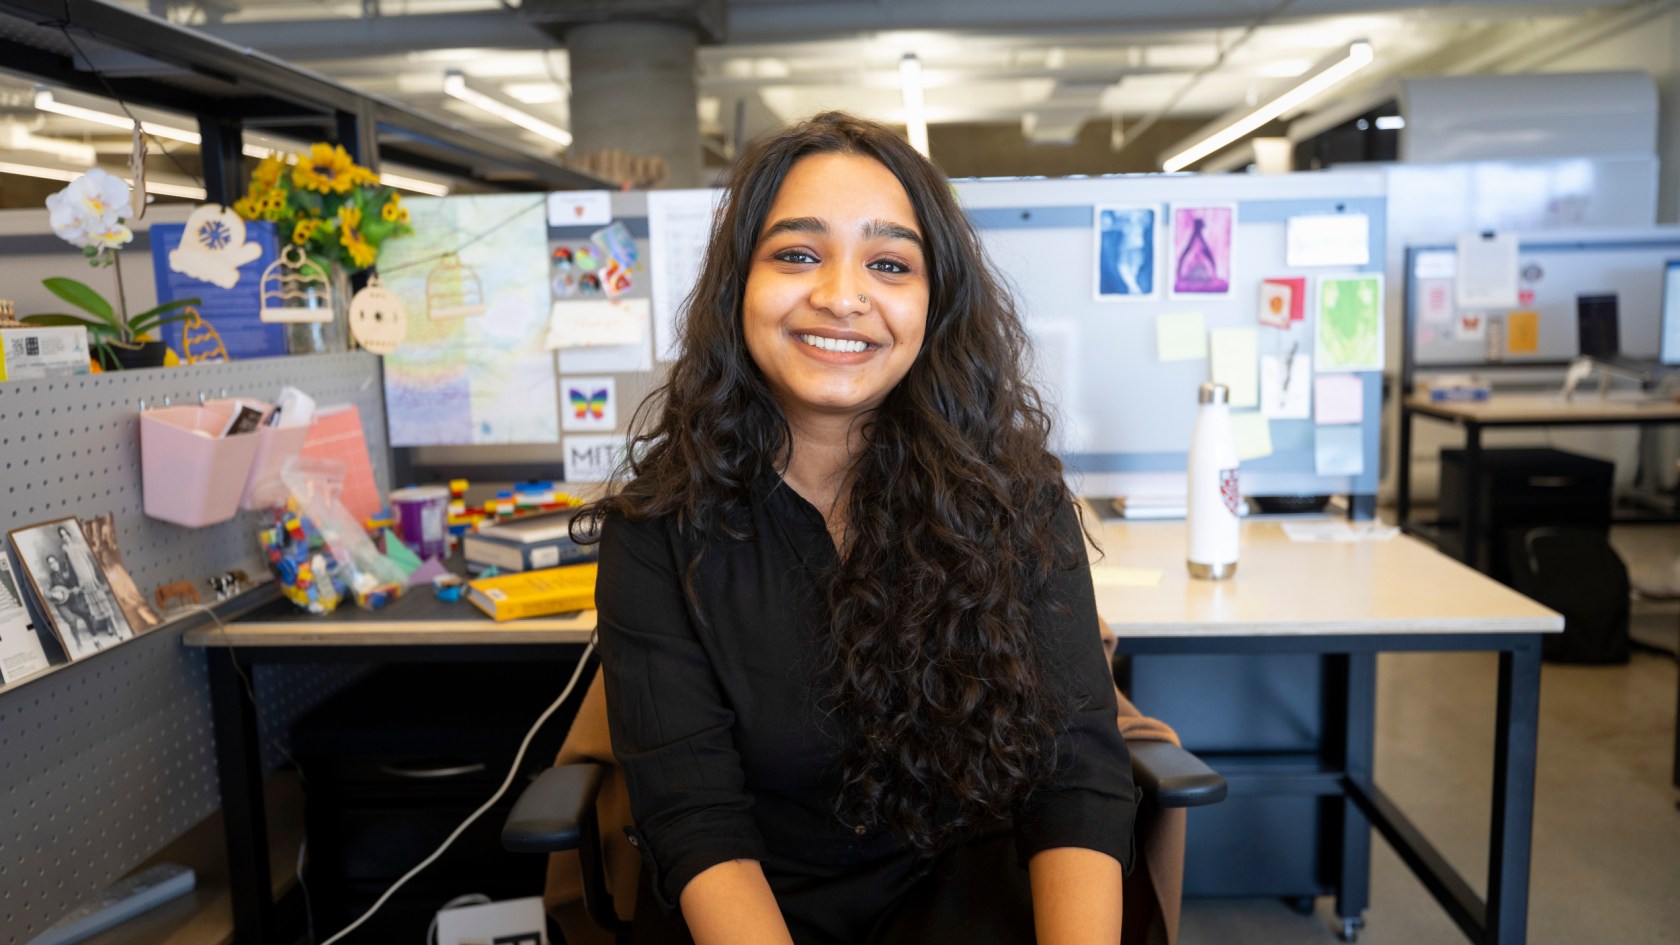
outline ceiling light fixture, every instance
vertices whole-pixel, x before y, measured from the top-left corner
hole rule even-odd
[[[1220,150],[1275,119],[1296,109],[1370,64],[1375,57],[1369,42],[1351,43],[1343,57],[1324,66],[1284,93],[1229,121],[1215,122],[1219,127],[1211,133],[1200,137],[1187,146],[1176,147],[1171,155],[1162,160],[1163,168],[1169,172],[1179,171]]]
[[[0,124],[0,145],[11,151],[35,152],[52,156],[67,163],[92,165],[97,162],[96,149],[90,145],[60,138],[35,134],[15,120],[9,119]]]
[[[501,119],[524,128],[568,148],[574,138],[570,132],[469,85],[464,73],[454,70],[445,73],[444,93]]]
[[[132,129],[134,122],[128,117],[59,100],[52,91],[44,88],[35,88],[33,106],[38,110],[70,117],[125,130]],[[198,133],[156,122],[141,120],[141,126],[144,131],[153,136],[199,146],[201,138]]]
[[[1399,115],[1390,115],[1386,116],[1380,116],[1375,119],[1375,125],[1376,129],[1385,131],[1398,130],[1405,128],[1405,119]]]
[[[446,196],[451,192],[451,188],[447,184],[381,171],[380,176],[381,183],[395,188],[432,196]]]
[[[922,65],[916,53],[906,53],[901,59],[899,65],[907,136],[910,144],[925,157],[929,154],[929,146],[926,120]]]
[[[0,173],[8,173],[37,178],[62,181],[74,181],[86,171],[0,162]],[[146,181],[146,189],[149,194],[161,194],[202,201],[207,197],[205,188],[160,181],[149,175]],[[132,180],[123,177],[125,183],[132,185]]]

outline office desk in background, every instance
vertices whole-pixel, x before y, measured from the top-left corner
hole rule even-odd
[[[1482,433],[1483,429],[1549,426],[1629,426],[1646,427],[1680,424],[1680,404],[1671,400],[1656,401],[1636,396],[1599,397],[1595,394],[1577,394],[1569,401],[1556,394],[1496,394],[1486,401],[1434,402],[1416,393],[1407,395],[1401,403],[1396,522],[1404,530],[1415,534],[1416,526],[1409,521],[1411,509],[1411,450],[1413,421],[1418,415],[1462,426],[1465,438],[1464,488],[1462,496],[1462,561],[1477,562],[1480,538],[1477,484],[1481,470]]]
[[[1128,653],[1321,653],[1338,668],[1345,694],[1345,733],[1332,758],[1295,778],[1271,776],[1273,786],[1347,797],[1338,911],[1356,927],[1368,900],[1369,821],[1375,822],[1473,941],[1511,945],[1524,941],[1540,661],[1538,633],[1562,629],[1559,616],[1402,535],[1386,543],[1295,544],[1272,522],[1245,522],[1243,557],[1235,580],[1217,583],[1190,581],[1185,571],[1183,522],[1109,523],[1101,529],[1104,559],[1096,559],[1098,608]],[[186,634],[187,645],[212,648],[209,662],[238,945],[267,942],[268,917],[272,911],[265,825],[256,712],[237,674],[262,662],[294,662],[504,659],[517,646],[519,659],[574,659],[593,631],[594,613],[494,624],[467,603],[443,604],[421,590],[378,612],[343,609],[326,619],[297,614],[282,602],[231,624],[225,632],[210,627]],[[1494,650],[1500,657],[1489,897],[1485,906],[1373,784],[1375,656],[1379,651]],[[1161,584],[1147,588],[1103,586],[1102,567],[1160,569]]]
[[[1370,828],[1374,824],[1472,942],[1514,945],[1525,941],[1540,679],[1540,633],[1562,630],[1562,617],[1403,534],[1385,542],[1295,543],[1273,522],[1243,522],[1241,559],[1234,579],[1221,582],[1193,581],[1184,566],[1186,540],[1183,522],[1128,523],[1110,519],[1100,529],[1101,557],[1092,554],[1097,609],[1117,635],[1119,652],[1131,654],[1321,654],[1341,716],[1333,743],[1296,767],[1239,756],[1201,753],[1231,784],[1231,795],[1270,792],[1340,797],[1343,807],[1337,907],[1345,938],[1357,934],[1369,897]],[[1379,652],[1483,651],[1499,653],[1488,893],[1485,903],[1378,786],[1374,778],[1376,657]],[[1162,581],[1154,587],[1113,586],[1103,578],[1103,568],[1159,569]]]

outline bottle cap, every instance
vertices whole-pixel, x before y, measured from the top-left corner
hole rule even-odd
[[[1229,400],[1229,388],[1224,384],[1208,382],[1200,385],[1198,401],[1201,404],[1227,404]]]

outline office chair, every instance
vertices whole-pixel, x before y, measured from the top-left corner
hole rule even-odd
[[[512,809],[502,829],[502,844],[509,852],[546,854],[574,850],[578,853],[583,909],[589,921],[617,942],[627,942],[631,924],[620,917],[608,888],[596,802],[607,767],[598,763],[570,763],[547,769],[525,788]],[[1226,796],[1225,779],[1188,751],[1169,741],[1128,740],[1135,781],[1142,795],[1139,809],[1140,823],[1149,813],[1215,804]],[[603,698],[598,678],[585,696],[586,700]]]

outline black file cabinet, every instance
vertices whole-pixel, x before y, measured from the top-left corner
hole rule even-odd
[[[498,788],[527,729],[562,689],[574,665],[466,664],[387,665],[311,710],[293,728],[293,752],[305,780],[309,886],[318,934],[329,934],[356,918],[399,878],[428,855]],[[501,802],[472,825],[438,861],[417,876],[356,933],[359,941],[422,941],[433,915],[448,899],[477,892],[496,900],[541,894],[546,859],[509,854],[500,847],[500,827],[526,780],[552,764],[585,688],[581,684],[566,705],[550,719],[528,750],[520,776]]]
[[[1476,492],[1477,521],[1469,524],[1478,534],[1476,568],[1509,585],[1512,576],[1504,558],[1509,532],[1547,526],[1610,528],[1614,465],[1607,461],[1549,448],[1481,449],[1477,481],[1468,483],[1464,449],[1442,449],[1439,498],[1440,549],[1446,554],[1462,558],[1466,486]]]

